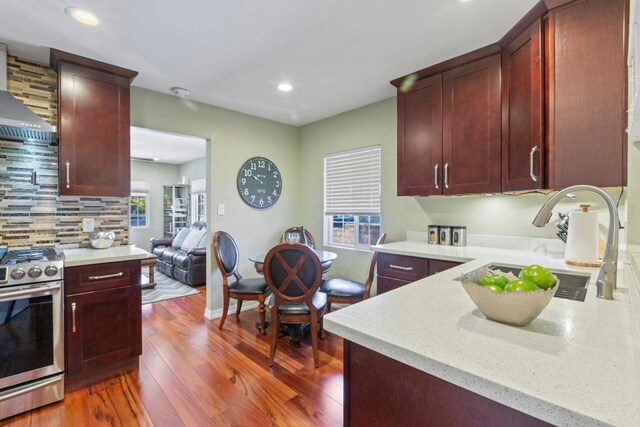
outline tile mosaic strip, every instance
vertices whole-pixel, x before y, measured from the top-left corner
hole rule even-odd
[[[0,244],[18,249],[34,246],[46,246],[55,245],[61,248],[89,247],[89,233],[82,232],[82,217],[91,217],[95,218],[95,226],[116,233],[115,245],[129,243],[129,198],[107,198],[58,196],[58,146],[40,143],[0,140]],[[24,102],[35,112],[49,122],[55,125],[57,109],[56,96],[56,76],[49,66],[10,56],[8,60],[9,65],[8,82],[9,91]],[[35,185],[30,182],[34,170],[37,177]]]

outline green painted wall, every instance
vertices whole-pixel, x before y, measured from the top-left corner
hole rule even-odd
[[[207,196],[210,231],[224,230],[232,234],[237,241],[240,252],[240,273],[246,277],[258,277],[247,258],[249,254],[267,250],[277,242],[281,232],[288,227],[298,223],[299,190],[298,186],[299,168],[299,132],[298,128],[200,103],[135,87],[131,91],[131,125],[211,139],[207,149],[207,157],[210,161]],[[236,190],[236,175],[243,162],[251,156],[265,156],[273,161],[280,169],[283,179],[283,191],[280,200],[270,209],[260,211],[249,207],[241,200]],[[222,304],[220,275],[214,268],[211,272],[212,286],[207,291],[207,309],[213,311],[221,308]],[[219,217],[216,213],[218,204],[225,204],[227,214]],[[215,264],[208,250],[208,266]]]
[[[194,180],[206,178],[206,158],[203,156],[202,158],[196,159],[179,165],[179,177],[187,177],[190,183]]]
[[[147,251],[150,249],[149,240],[154,237],[163,237],[163,185],[177,184],[179,177],[179,165],[138,161],[131,161],[131,181],[146,181],[149,185],[149,226],[146,228],[130,228],[130,242]]]
[[[549,224],[544,230],[532,226],[531,221],[548,196],[538,194],[511,196],[460,196],[417,198],[396,196],[397,171],[396,160],[396,99],[392,98],[304,126],[300,130],[300,221],[316,236],[316,243],[322,243],[323,229],[323,159],[326,154],[378,144],[382,147],[382,216],[383,228],[388,234],[388,242],[405,240],[406,230],[426,230],[428,224],[466,225],[469,233],[555,238],[555,227]],[[335,250],[340,254],[329,274],[364,281],[371,255],[366,252],[340,249]],[[557,210],[565,211],[578,209],[578,203],[587,202],[600,212],[601,229],[605,233],[608,216],[601,200],[586,193],[578,193],[576,200],[561,204]],[[612,196],[618,197],[621,189],[611,189]],[[624,217],[624,196],[621,213]]]

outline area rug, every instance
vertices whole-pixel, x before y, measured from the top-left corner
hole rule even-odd
[[[155,277],[156,286],[151,289],[142,289],[142,305],[160,301],[181,297],[192,295],[200,293],[197,289],[184,284],[165,275],[159,272],[155,272]],[[144,272],[143,275],[148,278]]]

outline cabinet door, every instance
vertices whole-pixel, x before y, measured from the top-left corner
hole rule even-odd
[[[66,351],[67,375],[71,377],[86,376],[109,365],[137,356],[141,354],[141,294],[139,286],[130,286],[110,290],[91,292],[65,297],[65,306]]]
[[[465,194],[499,192],[501,188],[501,112],[500,55],[498,54],[455,68],[444,73],[443,78],[444,109],[443,124],[443,158],[444,164],[443,175],[443,194]]]
[[[429,259],[429,276],[437,274],[441,272],[455,267],[462,263],[447,261]]]
[[[442,164],[442,75],[439,74],[419,81],[407,92],[398,91],[398,127],[397,192],[398,196],[413,195],[431,195],[442,194],[441,178]]]
[[[428,276],[428,267],[429,259],[408,256],[384,253],[379,253],[377,261],[377,274],[383,276],[398,279],[409,282],[416,281]]]
[[[411,282],[390,278],[383,276],[377,276],[377,296],[382,294],[401,287],[411,283]]]
[[[502,55],[502,191],[513,191],[543,188],[544,167],[543,124],[543,102],[542,21],[540,19],[530,27],[503,50]]]
[[[124,77],[62,61],[58,65],[59,98],[59,195],[112,196],[130,196],[130,110],[129,79]]]
[[[626,166],[627,82],[626,49],[628,10],[628,0],[590,0],[573,2],[550,12],[545,31],[546,42],[545,51],[547,96],[548,170],[547,188],[556,189],[578,184],[589,184],[602,187],[626,185]]]

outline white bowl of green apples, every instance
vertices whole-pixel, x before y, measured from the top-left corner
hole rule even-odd
[[[516,326],[525,326],[533,321],[547,306],[555,294],[559,286],[559,281],[557,277],[544,267],[535,264],[524,267],[517,277],[511,273],[485,267],[475,270],[460,277],[463,287],[480,312],[488,319]]]

